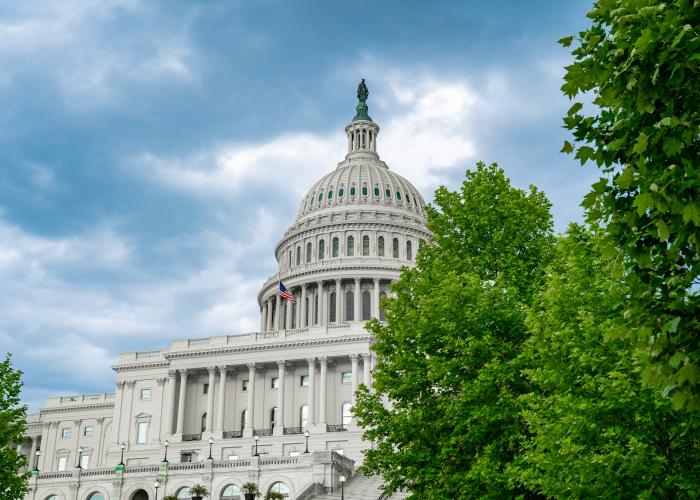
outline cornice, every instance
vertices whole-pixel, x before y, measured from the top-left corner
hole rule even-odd
[[[123,365],[112,365],[111,367],[114,371],[118,372],[126,370],[132,370],[146,368],[148,369],[162,367],[168,367],[169,363],[161,361],[158,361],[149,363],[147,362],[134,363]]]
[[[42,417],[46,414],[51,414],[62,413],[80,410],[99,409],[108,409],[114,407],[114,402],[105,402],[101,403],[68,406],[54,407],[42,408],[41,413]]]

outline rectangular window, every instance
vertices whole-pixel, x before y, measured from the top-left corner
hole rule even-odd
[[[85,469],[89,468],[90,455],[88,454],[82,454],[80,460],[80,462],[81,468]]]
[[[151,388],[142,388],[140,392],[140,399],[143,400],[147,400],[151,399]]]
[[[208,394],[209,390],[209,385],[210,384],[207,383],[203,384],[203,394],[206,395]]]
[[[60,471],[65,471],[66,467],[67,457],[63,456],[57,458],[57,470]]]
[[[242,383],[242,391],[246,391],[248,390],[249,380],[243,380]]]
[[[71,428],[63,428],[61,434],[62,438],[70,438],[71,436]]]
[[[228,460],[237,460],[239,459],[239,455],[237,454],[230,454],[232,455],[228,455]]]
[[[83,430],[83,436],[86,437],[92,437],[93,435],[93,427],[91,426],[85,426]]]
[[[188,453],[182,453],[181,456],[181,463],[188,463],[192,462],[192,453],[186,452]]]
[[[342,383],[345,384],[351,384],[352,382],[352,372],[342,372]]]
[[[274,389],[279,389],[279,378],[277,377],[273,377],[271,380],[271,388]]]
[[[300,385],[304,387],[306,387],[310,385],[309,375],[302,375],[300,379]]]
[[[137,432],[136,443],[141,444],[146,443],[147,437],[148,427],[148,423],[146,422],[139,422],[137,425]]]
[[[299,456],[300,452],[298,451],[290,451],[289,454],[290,457],[295,457]]]

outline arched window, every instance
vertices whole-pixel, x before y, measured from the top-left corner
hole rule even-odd
[[[406,194],[406,199],[407,203],[409,203],[410,205],[411,201],[410,195]]]
[[[333,192],[334,191],[330,190],[327,195],[328,200],[331,200],[333,196]]]
[[[178,490],[176,494],[176,498],[181,499],[191,499],[191,495],[188,487],[183,487]]]
[[[245,428],[247,423],[248,410],[246,409],[245,409],[241,412],[241,423],[240,428],[242,432]]]
[[[309,415],[309,409],[307,405],[304,405],[300,407],[299,418],[300,426],[303,430],[307,427]]]
[[[311,262],[312,254],[312,246],[311,242],[308,242],[306,248],[306,261],[307,263]]]
[[[322,238],[318,244],[318,260],[323,260],[325,256],[325,242]]]
[[[272,407],[270,410],[270,430],[274,430],[275,427],[277,423],[278,417],[277,419],[278,414],[277,407]]]
[[[88,494],[87,500],[105,500],[105,499],[104,495],[100,492],[94,492],[89,495]],[[52,497],[55,498],[55,497],[56,496]]]
[[[368,256],[369,254],[369,236],[365,235],[364,237],[363,235],[362,246],[362,255],[364,256]]]
[[[379,197],[380,194],[380,190],[378,186],[375,186],[373,190],[374,195],[375,197]]]
[[[369,291],[365,290],[362,294],[362,320],[365,321],[369,320],[371,316],[371,295]]]
[[[318,200],[320,202],[322,201],[323,197],[323,193],[321,193],[323,192],[319,193]]]
[[[289,250],[288,255],[288,267],[290,267],[291,269],[293,261],[292,260],[292,252],[293,251]]]
[[[280,493],[284,498],[288,498],[289,496],[289,489],[287,485],[285,483],[281,482],[276,482],[270,487],[269,492],[273,492]]]
[[[392,252],[393,258],[399,258],[399,242],[398,238],[394,238],[392,242]]]
[[[387,296],[386,292],[381,291],[379,295],[380,299],[380,319],[381,321],[385,321],[385,310],[383,306],[381,304],[382,304],[382,300],[386,298]]]
[[[345,294],[345,305],[346,321],[354,321],[354,291],[347,291]]]
[[[339,198],[343,198],[344,194],[344,186],[343,188],[342,184],[338,191],[338,196]]]
[[[339,238],[335,236],[332,240],[332,257],[338,257],[339,255]]]
[[[206,412],[202,414],[201,421],[201,432],[205,432],[207,423],[207,414]],[[213,390],[213,388],[212,388],[209,390]]]
[[[363,186],[362,189],[362,194],[363,196],[367,196],[368,194],[368,190],[367,186]]]
[[[299,246],[297,246],[296,253],[296,265],[300,265],[301,261],[301,247]]]
[[[342,424],[345,426],[349,425],[352,419],[352,417],[351,410],[352,406],[350,402],[344,402],[342,405]]]
[[[401,193],[398,191],[396,191],[396,197],[399,202],[401,199]]]
[[[384,256],[385,254],[385,248],[384,237],[379,235],[378,240],[378,256]]]
[[[220,500],[240,500],[242,494],[241,489],[237,486],[233,484],[228,484],[222,491],[220,496]]]
[[[350,194],[351,196],[355,196],[356,194],[356,190],[355,186],[352,186],[350,189]]]
[[[318,324],[319,322],[319,303],[320,303],[319,299],[319,295],[317,292],[314,297],[314,313],[313,324]]]
[[[336,308],[336,292],[331,292],[329,296],[329,322],[333,323],[337,321]]]
[[[406,242],[406,256],[407,260],[412,260],[413,256],[412,251],[412,243],[410,240]]]
[[[347,239],[346,255],[349,256],[354,256],[354,237],[352,236],[348,236]]]
[[[391,197],[391,190],[388,188],[386,188],[385,193],[386,198],[390,199]]]

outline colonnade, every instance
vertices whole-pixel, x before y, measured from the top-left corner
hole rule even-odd
[[[309,357],[304,360],[308,367],[309,379],[307,397],[305,403],[308,407],[308,426],[321,425],[323,432],[328,421],[327,414],[328,376],[327,372],[329,360],[326,356]],[[237,368],[224,365],[207,367],[209,388],[207,395],[207,415],[205,433],[210,434],[214,433],[221,434],[225,431],[226,382],[229,372],[238,373]],[[185,430],[185,405],[188,387],[188,378],[194,371],[190,369],[169,370],[165,406],[166,410],[165,434],[173,434],[182,435]],[[276,360],[278,383],[276,404],[278,419],[274,428],[274,435],[282,435],[284,427],[296,427],[285,417],[285,384],[290,381],[286,374],[295,374],[295,365],[289,360]],[[251,436],[255,427],[256,389],[256,375],[265,365],[261,363],[250,362],[245,365],[248,372],[247,400],[245,409],[247,414],[242,436]],[[352,378],[351,384],[352,396],[352,405],[359,385],[358,375],[360,361],[363,365],[363,383],[369,388],[371,384],[371,369],[374,355],[368,353],[350,355]],[[316,396],[317,370],[319,387],[318,402]],[[179,396],[175,399],[175,391],[179,378]],[[214,390],[217,378],[219,383],[217,392]],[[215,398],[216,400],[216,415],[214,416]],[[176,415],[175,422],[172,421],[172,415]]]
[[[288,291],[294,296],[295,300],[294,304],[283,299],[276,292],[263,301],[261,311],[261,320],[260,331],[272,331],[295,328],[304,328],[312,326],[326,326],[330,324],[341,324],[351,322],[361,322],[373,318],[383,319],[380,307],[381,294],[386,292],[380,288],[380,278],[372,278],[372,286],[362,288],[362,278],[353,278],[353,285],[348,286],[343,279],[336,279],[328,283],[323,280],[288,287]],[[362,296],[363,292],[368,292],[370,296],[369,304],[363,303]],[[347,292],[352,292],[352,304],[346,303],[350,294]],[[331,302],[331,293],[335,293],[334,302]]]

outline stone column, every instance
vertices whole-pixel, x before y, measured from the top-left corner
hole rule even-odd
[[[266,330],[264,331],[271,331],[273,322],[272,321],[273,312],[272,303],[272,298],[269,298],[266,302],[267,307],[266,320]]]
[[[362,320],[361,307],[361,295],[360,278],[355,278],[354,306],[354,321],[358,322]]]
[[[50,435],[51,424],[46,422],[42,424],[42,433],[41,442],[42,454],[40,460],[39,469],[43,471],[48,471],[47,463],[51,463],[51,458],[49,454],[50,450],[50,442],[49,433]]]
[[[267,304],[267,301],[263,301],[261,311],[261,322],[260,331],[263,332],[266,330]]]
[[[97,418],[98,428],[98,445],[95,451],[95,458],[94,467],[101,467],[105,449],[105,443],[103,439],[103,434],[105,417],[102,417]]]
[[[245,430],[247,437],[252,437],[252,432],[254,428],[254,395],[255,383],[256,365],[253,361],[247,364],[249,370],[247,404],[247,413],[248,417],[246,423]]]
[[[126,382],[127,389],[125,398],[128,402],[126,408],[126,412],[122,411],[122,413],[126,413],[126,420],[124,428],[122,429],[123,441],[130,442],[130,435],[132,428],[131,422],[133,409],[133,403],[134,389],[136,381],[132,380]]]
[[[336,298],[335,302],[336,314],[336,324],[342,324],[341,296],[342,292],[341,287],[341,279],[336,279],[335,282]]]
[[[225,398],[226,392],[227,366],[223,365],[218,367],[219,373],[219,387],[218,402],[216,422],[216,431],[222,435],[224,430]]]
[[[363,382],[365,386],[369,389],[371,384],[370,376],[371,370],[371,353],[367,353],[362,355],[363,359]]]
[[[292,327],[292,314],[293,306],[292,308],[293,303],[291,301],[285,300],[286,315],[285,328],[286,329],[291,329]]]
[[[120,442],[121,426],[124,391],[125,381],[117,381],[116,384],[115,405],[114,412],[114,418],[112,434],[113,438],[113,444],[117,446]]]
[[[37,436],[28,436],[30,448],[29,450],[28,461],[28,470],[33,470],[35,466],[35,456],[37,441],[38,441]]]
[[[209,375],[208,382],[207,405],[207,415],[205,432],[211,434],[213,429],[214,411],[214,396],[215,384],[216,366],[208,366],[207,369]]]
[[[299,327],[302,328],[307,327],[307,311],[306,307],[307,291],[307,284],[302,284],[301,295],[301,302],[300,307],[301,308],[300,315],[301,319],[299,323]]]
[[[309,374],[308,400],[309,416],[309,421],[307,425],[310,426],[314,425],[316,421],[315,418],[315,359],[316,358],[312,357],[307,358]]]
[[[179,369],[180,378],[180,382],[179,395],[177,416],[176,427],[176,434],[181,435],[184,429],[185,403],[186,392],[187,378],[188,373],[187,369]]]
[[[354,407],[355,401],[355,393],[358,388],[358,354],[350,354],[351,363],[352,381],[352,403]]]
[[[282,322],[281,303],[281,299],[278,293],[276,296],[275,324],[275,330],[280,330],[282,329],[281,320]]]
[[[324,312],[325,310],[323,296],[324,298],[323,291],[323,284],[322,280],[317,282],[318,296],[318,309],[319,307],[318,316],[318,322],[321,327],[326,324],[324,317]]]
[[[171,435],[173,431],[173,417],[175,413],[175,388],[177,380],[177,370],[169,370],[168,372],[167,393],[165,406],[166,410],[165,421],[165,435]]]
[[[320,378],[319,417],[319,423],[323,428],[324,432],[327,422],[327,357],[322,356],[319,357],[320,371]]]
[[[374,278],[374,292],[372,304],[373,304],[373,311],[372,316],[377,319],[379,319],[379,295],[380,291],[379,284],[380,281],[379,278]]]
[[[286,366],[284,360],[277,360],[278,372],[278,379],[279,383],[277,399],[277,412],[278,418],[274,430],[274,435],[283,435],[285,410],[284,406],[285,400],[285,372]]]

